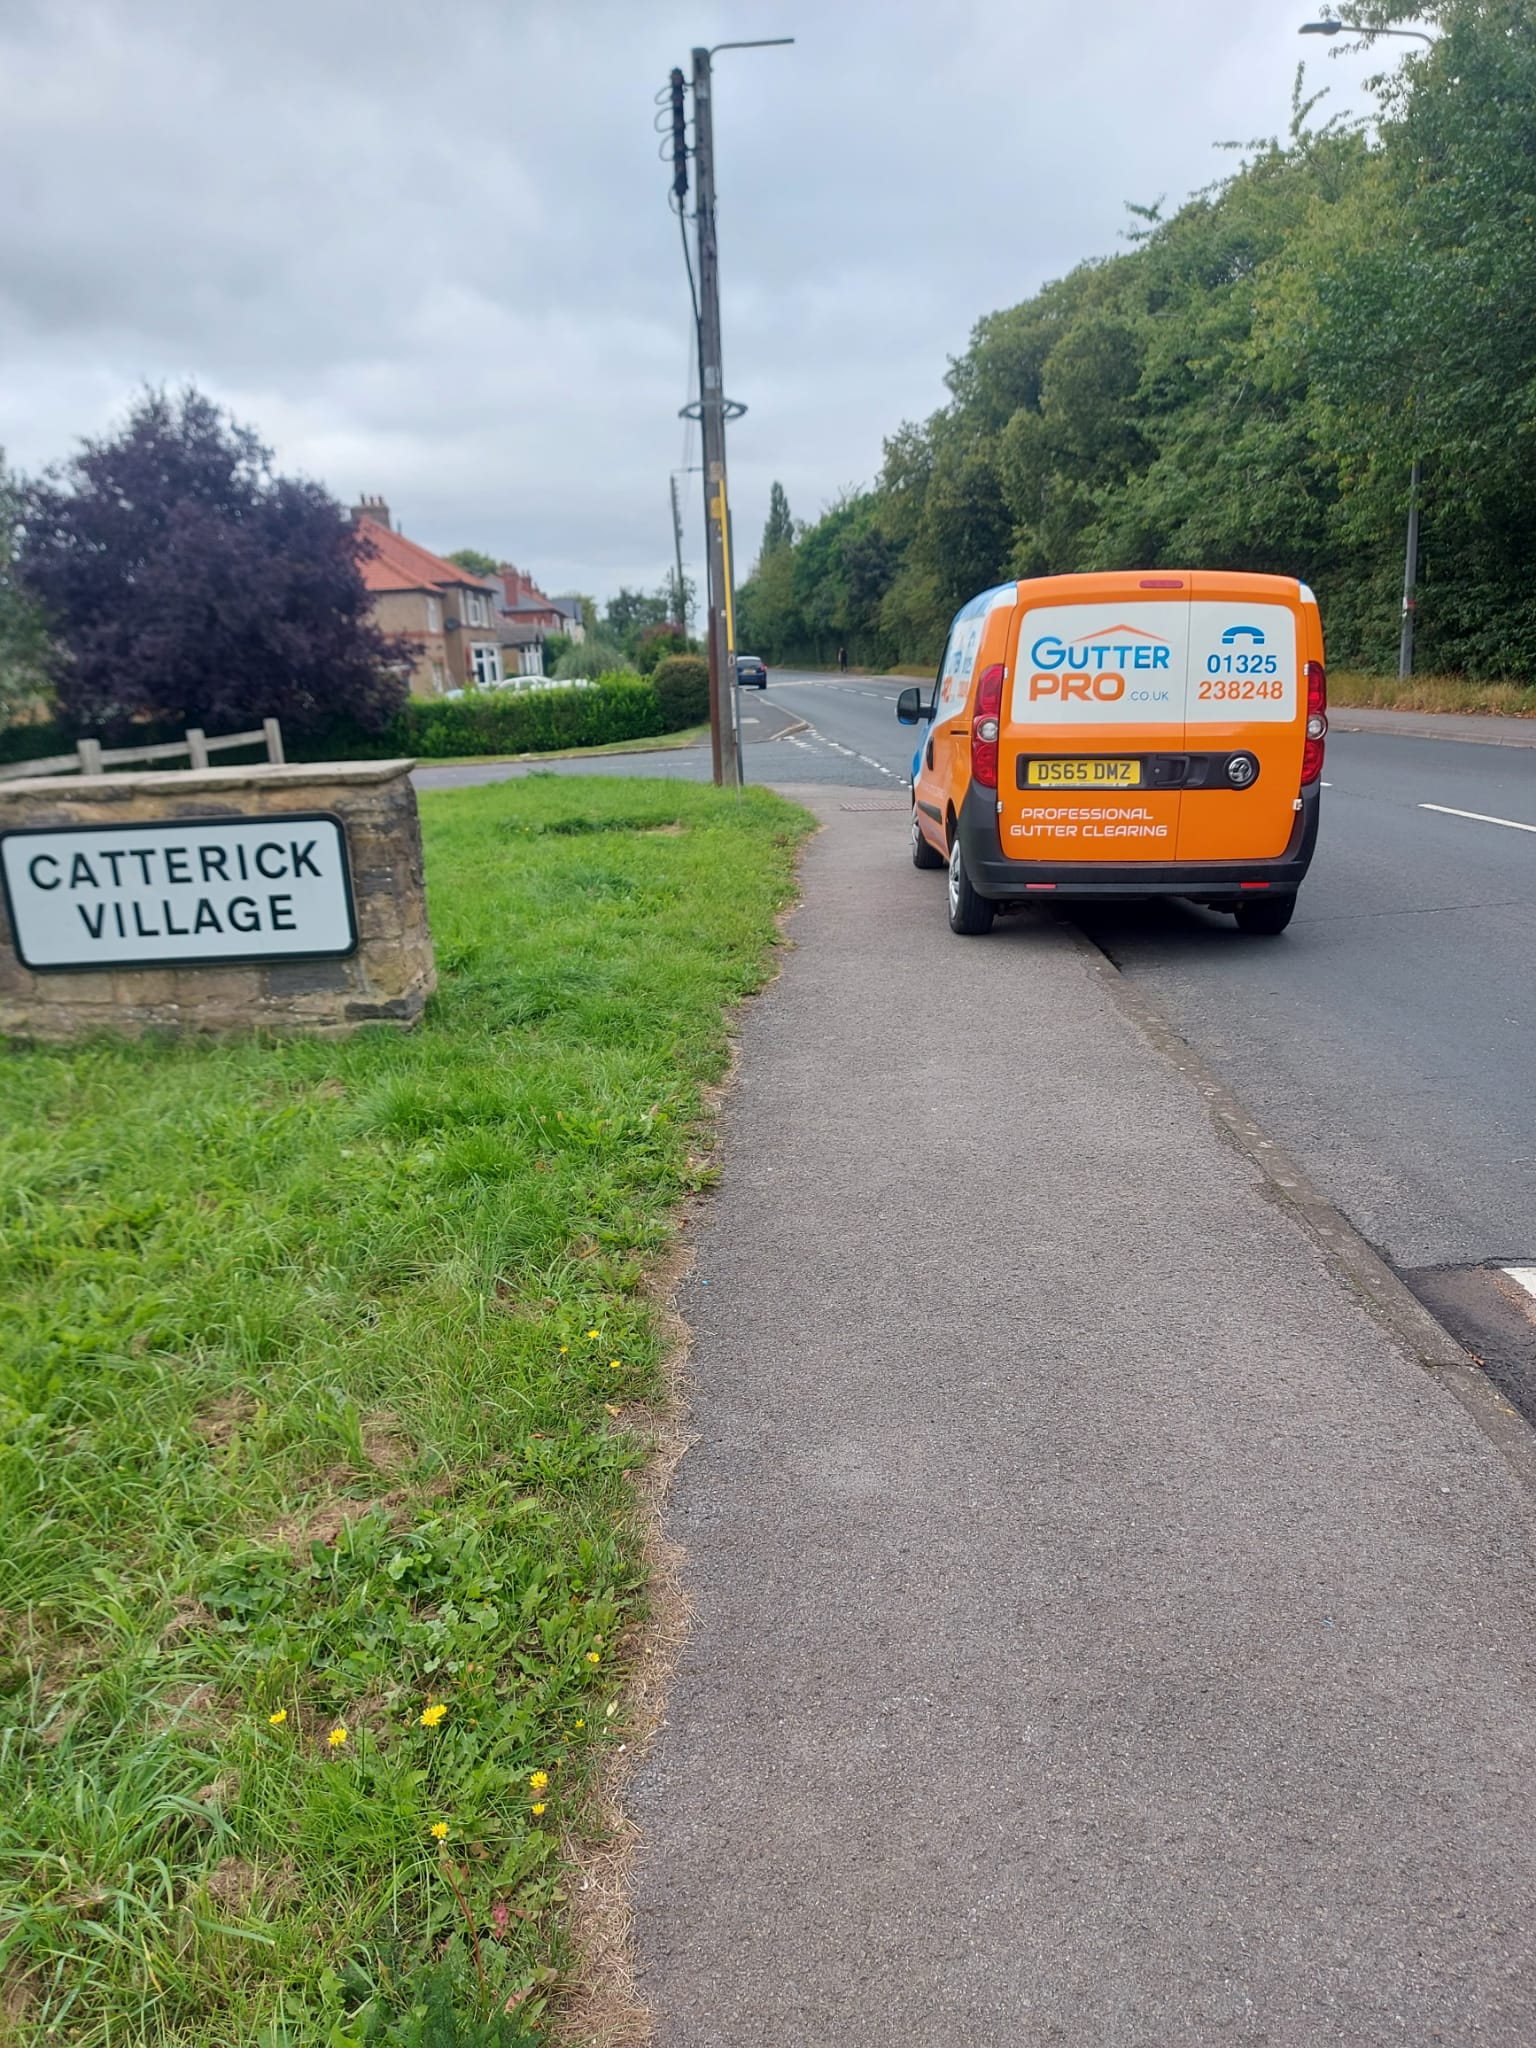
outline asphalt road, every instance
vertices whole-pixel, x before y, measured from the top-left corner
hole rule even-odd
[[[1226,918],[1188,906],[1104,913],[1078,919],[1129,974],[1149,979],[1162,1009],[1230,1080],[1373,1242],[1401,1267],[1536,1260],[1536,1089],[1532,1085],[1532,1001],[1536,991],[1536,749],[1472,746],[1374,734],[1336,733],[1329,740],[1320,849],[1289,933],[1278,942],[1245,941]],[[1430,803],[1512,822],[1498,825],[1424,809]]]
[[[1410,737],[1382,730],[1379,713],[1368,731],[1334,730],[1329,741],[1320,849],[1290,931],[1277,941],[1243,937],[1228,918],[1187,905],[1105,907],[1077,921],[1132,976],[1354,1223],[1481,1357],[1524,1410],[1536,1420],[1536,1329],[1523,1294],[1500,1277],[1503,1266],[1536,1267],[1536,1089],[1532,1059],[1536,990],[1536,746]],[[914,735],[894,720],[899,679],[774,674],[766,696],[744,693],[747,777],[775,784],[833,783],[896,794],[910,771]],[[708,775],[708,751],[564,764],[566,769]],[[1461,721],[1456,730],[1504,739],[1520,732],[1510,721]],[[892,860],[905,860],[904,824],[892,818]],[[507,771],[448,770],[444,778]]]

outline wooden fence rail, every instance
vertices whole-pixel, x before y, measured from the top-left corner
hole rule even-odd
[[[137,748],[103,748],[98,739],[82,738],[72,753],[0,765],[0,781],[73,773],[96,776],[109,768],[188,757],[189,770],[207,769],[212,754],[247,746],[265,744],[269,764],[281,765],[285,759],[279,720],[267,718],[259,729],[209,739],[200,728],[187,729],[183,741],[155,744]]]

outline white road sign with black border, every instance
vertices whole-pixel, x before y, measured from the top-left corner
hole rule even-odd
[[[183,820],[99,827],[23,829],[0,834],[0,869],[18,960],[31,970],[188,966],[346,956],[356,950],[357,936],[344,826],[329,814],[278,814],[262,818]]]

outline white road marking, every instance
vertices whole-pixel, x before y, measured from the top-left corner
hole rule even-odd
[[[1482,822],[1528,832],[1536,833],[1536,825],[1430,803],[1422,803],[1417,807],[1425,810],[1477,822]]]
[[[1503,1268],[1502,1271],[1519,1285],[1529,1294],[1536,1298],[1536,1267],[1522,1267],[1512,1266]]]

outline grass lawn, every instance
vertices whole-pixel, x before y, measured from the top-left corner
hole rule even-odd
[[[763,982],[806,816],[762,789],[736,797],[683,784],[546,778],[424,797],[429,892],[442,986],[421,1029],[328,1042],[152,1043],[0,1052],[0,2027],[0,2041],[250,2048],[503,2044],[545,2039],[539,2020],[572,1960],[566,1906],[568,1852],[595,1829],[593,1781],[604,1747],[621,1736],[627,1639],[645,1612],[632,1474],[645,1455],[644,1406],[660,1389],[661,1334],[643,1277],[672,1239],[678,1203],[709,1176],[701,1092],[727,1062],[727,1009]]]

